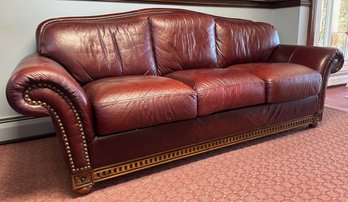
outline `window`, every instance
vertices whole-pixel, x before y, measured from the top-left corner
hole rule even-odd
[[[329,46],[336,47],[342,50],[345,54],[346,59],[348,55],[348,0],[321,0],[321,4],[320,15],[320,30],[318,38],[317,45],[322,46]]]
[[[342,69],[336,74],[344,78],[338,79],[341,82],[331,82],[331,85],[335,85],[348,82],[348,0],[318,0],[317,9],[316,27],[317,29],[315,32],[314,45],[323,46],[337,47],[344,53],[345,59],[345,63]],[[334,80],[335,74],[329,79],[329,86],[330,84],[330,80]]]

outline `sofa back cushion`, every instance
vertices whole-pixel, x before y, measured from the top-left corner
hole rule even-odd
[[[66,21],[57,22],[45,25],[40,34],[38,48],[39,53],[55,60],[62,64],[80,83],[87,83],[91,81],[106,77],[134,75],[156,75],[156,70],[155,61],[154,59],[148,22],[146,18],[134,18],[136,19],[120,20],[116,22],[104,21]]]
[[[255,22],[244,20],[234,20],[223,18],[215,18],[216,26],[216,37],[217,55],[219,59],[219,67],[227,67],[236,64],[256,62],[262,62],[268,60],[268,59],[273,51],[279,43],[279,39],[278,34],[274,27],[268,24],[260,22]]]
[[[37,30],[37,47],[40,54],[48,57],[63,65],[77,81],[83,84],[106,77],[113,77],[133,75],[163,75],[179,70],[203,68],[223,68],[236,64],[267,61],[271,53],[279,43],[278,35],[275,29],[269,24],[236,19],[225,18],[179,9],[145,9],[125,13],[85,17],[71,17],[50,19],[40,24]]]
[[[166,15],[161,15],[150,17],[149,21],[150,21],[153,37],[154,48],[157,64],[159,74],[162,75],[179,70],[201,68],[212,68],[217,67],[217,61],[215,37],[215,25],[214,18],[211,16],[200,14],[170,14]]]

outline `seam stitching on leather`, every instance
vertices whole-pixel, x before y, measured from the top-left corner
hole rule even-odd
[[[72,22],[97,22],[109,20],[119,19],[123,19],[129,17],[134,17],[149,14],[164,14],[175,13],[175,11],[173,10],[163,10],[161,11],[146,11],[133,13],[129,13],[121,15],[111,16],[96,16],[91,18],[87,17],[76,17],[78,18],[71,17],[73,18],[53,19],[48,21],[44,24],[42,25],[40,31],[39,30],[40,39],[40,43],[45,31],[47,26],[51,24],[57,23]]]
[[[211,87],[213,88],[209,88],[202,90],[204,89],[200,90],[195,91],[198,93],[205,91],[209,91],[217,89],[218,89],[221,87]],[[229,85],[226,85],[222,87],[221,88],[223,88],[227,87],[228,88],[233,87],[238,85],[240,84],[233,84]],[[243,82],[243,84],[254,83],[258,83],[256,82]]]
[[[297,49],[296,47],[295,49],[290,56],[288,60],[288,63],[290,63],[292,59],[292,58],[295,53]]]
[[[94,103],[94,106],[99,106],[104,107],[115,104],[123,103],[133,101],[138,101],[148,99],[155,98],[168,97],[173,96],[171,97],[176,97],[184,95],[192,95],[196,97],[196,93],[179,93],[175,94],[167,94],[154,96],[150,96],[144,97],[133,99],[128,99],[120,101],[115,101],[104,103]]]

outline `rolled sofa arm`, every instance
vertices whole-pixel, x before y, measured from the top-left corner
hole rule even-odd
[[[279,45],[272,54],[268,62],[293,63],[303,65],[311,68],[317,71],[321,74],[323,82],[322,81],[321,91],[318,96],[319,97],[318,110],[317,122],[321,121],[323,110],[324,109],[325,95],[327,84],[330,73],[334,73],[339,71],[342,67],[344,62],[344,58],[343,54],[340,50],[336,48],[326,47],[306,46],[294,45]]]
[[[339,71],[342,67],[344,62],[344,58],[342,53],[339,49],[335,48],[327,47],[305,46],[295,45],[279,45],[275,50],[271,56],[268,62],[280,62],[300,64],[311,68],[320,72],[324,76],[328,76],[329,73],[334,73]]]
[[[90,161],[88,151],[88,145],[94,138],[93,118],[91,105],[85,93],[81,87],[61,65],[48,58],[36,54],[32,54],[23,59],[18,65],[12,74],[7,86],[6,93],[9,104],[18,112],[22,114],[37,117],[50,115],[54,124],[60,144],[62,147],[66,162],[72,173],[77,173],[84,172],[91,169]]]

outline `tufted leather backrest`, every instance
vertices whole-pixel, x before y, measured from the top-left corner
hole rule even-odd
[[[266,61],[279,42],[277,31],[271,25],[243,20],[223,18],[179,9],[146,9],[126,13],[86,17],[71,17],[51,19],[43,22],[37,27],[37,48],[39,53],[52,59],[63,65],[77,81],[83,84],[102,78],[109,77],[133,75],[162,75],[178,70],[200,68],[221,68],[240,63]]]

